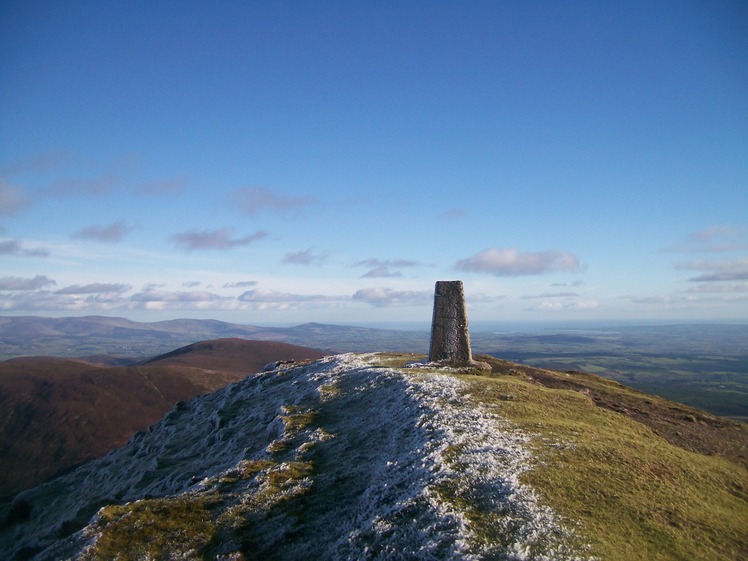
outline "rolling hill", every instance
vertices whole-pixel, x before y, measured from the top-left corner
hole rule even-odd
[[[546,370],[479,356],[492,365],[490,374],[478,375],[424,363],[419,356],[388,353],[332,355],[313,362],[279,364],[217,391],[180,404],[146,432],[137,433],[127,445],[0,504],[0,555],[8,559],[219,559],[444,560],[448,559],[625,560],[739,560],[748,557],[748,426],[637,391],[594,375]]]
[[[156,422],[178,402],[211,392],[260,369],[268,363],[280,360],[315,359],[325,355],[322,351],[276,342],[251,341],[239,339],[220,339],[194,344],[139,364],[113,367],[82,360],[47,357],[16,358],[0,363],[0,495],[12,493],[37,483],[58,472],[124,445],[134,432],[145,429]]]

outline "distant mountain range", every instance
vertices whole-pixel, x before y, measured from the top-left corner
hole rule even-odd
[[[214,391],[258,371],[266,364],[281,360],[317,359],[325,355],[323,351],[276,342],[235,339],[218,339],[194,344],[141,362],[131,361],[124,365],[108,365],[104,356],[104,364],[88,360],[47,357],[26,357],[0,362],[0,495],[12,493],[37,483],[62,470],[99,456],[126,443],[135,432],[145,430],[181,401]],[[80,330],[87,332],[98,328],[99,322],[93,321]],[[38,324],[34,330],[49,328]]]
[[[132,437],[126,446],[0,503],[0,558],[47,560],[71,559],[370,560],[578,560],[625,561],[640,559],[705,561],[717,559],[737,561],[748,557],[748,482],[748,426],[637,391],[594,375],[551,371],[481,356],[492,372],[462,372],[424,363],[420,355],[391,353],[337,355],[300,363],[277,363],[213,393],[178,403],[160,422]],[[192,355],[198,363],[242,346],[234,340],[181,349],[129,371],[128,378],[157,378],[148,368],[187,369]]]
[[[182,319],[148,323],[136,322],[122,318],[98,316],[55,318],[32,316],[0,317],[0,357],[41,356],[75,357],[105,355],[144,358],[167,352],[178,347],[205,340],[223,338],[238,338],[281,342],[318,348],[331,352],[388,350],[421,352],[427,349],[429,333],[424,331],[401,331],[311,323],[290,327],[263,327],[235,324],[212,320]]]
[[[597,328],[568,327],[530,331],[471,331],[472,351],[534,366],[599,374],[636,388],[707,410],[715,414],[748,420],[748,324],[628,326]],[[264,327],[235,324],[212,320],[177,320],[149,323],[134,322],[126,319],[97,316],[58,318],[28,317],[0,317],[0,360],[24,356],[51,356],[86,359],[111,365],[126,365],[204,340],[228,338],[274,341],[320,349],[328,353],[381,351],[427,353],[430,332],[309,323],[291,327]]]

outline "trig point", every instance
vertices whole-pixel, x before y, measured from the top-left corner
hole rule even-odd
[[[469,366],[474,364],[471,351],[466,310],[462,281],[436,281],[429,358],[429,362],[444,362],[456,366]]]

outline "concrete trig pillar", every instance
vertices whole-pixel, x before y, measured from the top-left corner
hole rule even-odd
[[[462,281],[436,281],[435,290],[429,359],[430,362],[445,362],[457,366],[473,365],[468,326],[467,316]]]

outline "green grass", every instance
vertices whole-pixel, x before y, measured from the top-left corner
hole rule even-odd
[[[285,415],[281,416],[281,419],[284,424],[284,432],[290,436],[294,436],[303,430],[311,426],[317,414],[315,410],[306,410],[296,406],[284,406],[283,409]]]
[[[589,397],[577,391],[546,388],[516,376],[507,375],[494,378],[469,377],[473,398],[497,408],[498,412],[534,436],[533,441],[538,464],[524,476],[524,481],[534,487],[549,505],[569,521],[581,523],[580,536],[592,546],[592,553],[603,560],[620,561],[635,559],[704,561],[748,559],[748,477],[744,466],[724,458],[696,453],[668,443],[646,426],[621,414],[595,405]],[[615,389],[631,399],[643,400],[648,397],[622,387]]]
[[[202,558],[201,552],[205,550],[215,536],[215,527],[212,522],[208,502],[203,498],[185,496],[176,498],[148,499],[122,505],[105,507],[99,512],[102,534],[92,548],[83,555],[82,559],[89,561],[150,559],[154,560],[171,559],[174,551],[194,551],[192,558]]]

